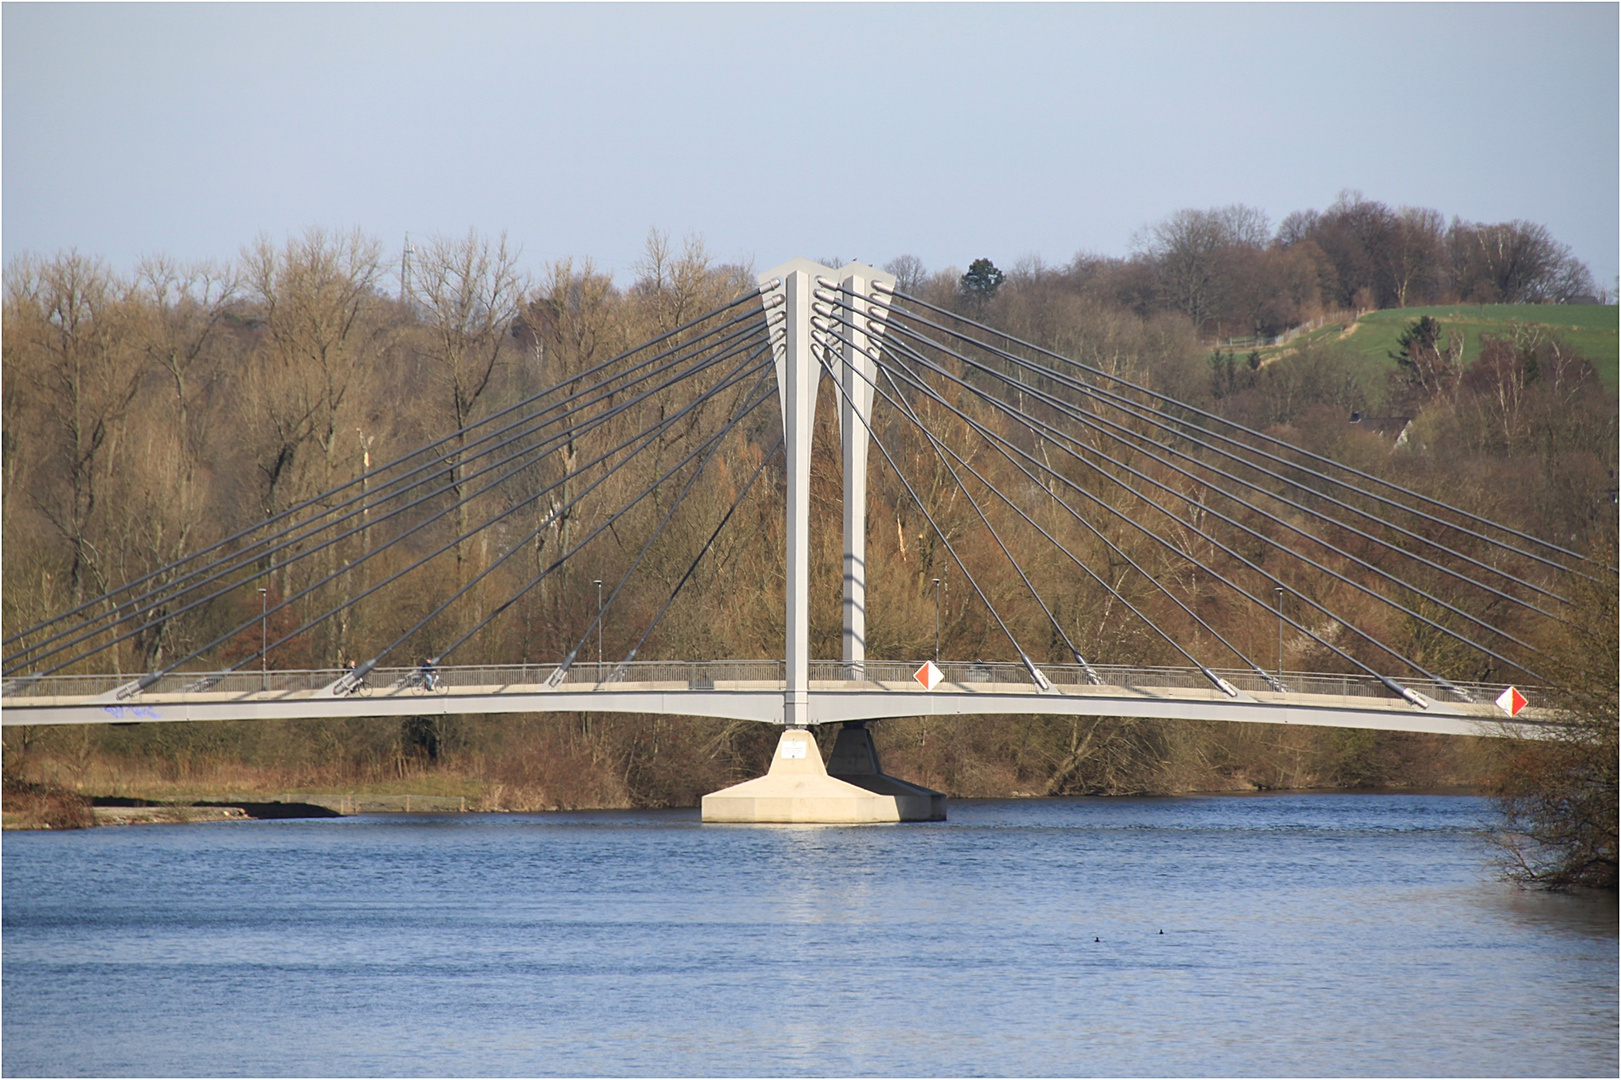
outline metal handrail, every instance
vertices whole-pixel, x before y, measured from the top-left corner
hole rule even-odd
[[[690,690],[725,690],[729,685],[749,684],[749,689],[787,685],[783,660],[751,659],[690,661],[642,660],[620,664],[575,663],[554,686],[608,691],[625,684],[683,684]],[[342,669],[304,669],[300,670],[173,672],[146,689],[143,696],[201,694],[236,696],[258,692],[284,695],[322,691],[347,673]],[[439,679],[435,692],[533,690],[556,676],[556,663],[442,666],[436,669]],[[19,703],[44,699],[85,699],[115,691],[133,682],[135,675],[102,674],[12,678],[0,685],[0,700]],[[819,659],[809,664],[812,683],[860,682],[864,689],[906,692],[921,689],[914,677],[921,664],[913,661],[869,660],[857,665]],[[1211,690],[1209,680],[1197,668],[1095,664],[1090,667],[1107,688]],[[1390,698],[1389,692],[1377,679],[1363,675],[1285,671],[1273,676],[1292,694],[1349,698]],[[955,691],[990,686],[1035,689],[1023,664],[995,661],[939,661],[943,687]],[[425,687],[410,685],[417,667],[374,668],[365,680],[376,692],[425,692]],[[1217,673],[1241,691],[1273,701],[1279,694],[1253,669],[1216,669]],[[1058,688],[1092,687],[1086,668],[1071,664],[1040,665],[1040,671]],[[1505,688],[1504,684],[1457,683],[1452,685],[1482,704],[1492,702]],[[1407,685],[1436,700],[1451,700],[1446,687],[1416,681]],[[1547,693],[1543,688],[1519,688],[1534,704]]]
[[[1091,668],[1107,687],[1121,688],[1210,690],[1210,682],[1198,668],[1092,664]],[[1390,697],[1389,691],[1375,678],[1367,675],[1284,671],[1272,675],[1292,693],[1345,697]],[[853,666],[840,661],[812,661],[811,672],[812,681],[857,680],[881,685],[911,682],[920,665],[914,662],[869,661]],[[986,684],[1030,684],[1029,675],[1020,663],[939,661],[944,683],[966,686]],[[1278,692],[1254,669],[1212,669],[1241,691],[1273,698]],[[1091,686],[1086,668],[1079,665],[1041,664],[1038,669],[1055,685]],[[1471,695],[1480,703],[1488,703],[1505,689],[1504,684],[1452,683],[1453,687]],[[1450,701],[1446,687],[1417,680],[1407,684],[1427,696]]]

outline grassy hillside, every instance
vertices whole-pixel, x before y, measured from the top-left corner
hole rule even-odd
[[[1618,370],[1621,366],[1621,310],[1615,305],[1455,305],[1381,310],[1366,314],[1348,330],[1334,324],[1302,337],[1289,346],[1263,352],[1281,353],[1301,342],[1341,340],[1368,361],[1370,368],[1394,366],[1388,355],[1395,350],[1402,330],[1424,314],[1441,322],[1448,332],[1464,335],[1466,364],[1480,357],[1480,336],[1504,333],[1511,322],[1548,324],[1560,337],[1592,362],[1611,389],[1618,387]]]

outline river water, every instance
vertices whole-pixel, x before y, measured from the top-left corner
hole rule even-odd
[[[700,826],[695,811],[360,817],[6,835],[3,847],[3,1075],[49,1074],[1218,1075],[1616,1075],[1619,1067],[1616,900],[1530,894],[1498,881],[1477,831],[1491,819],[1488,803],[1465,796],[1293,794],[1272,796],[953,802],[947,823],[848,828]]]

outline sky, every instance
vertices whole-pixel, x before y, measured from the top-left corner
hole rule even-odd
[[[143,255],[229,259],[262,233],[276,241],[311,226],[364,229],[397,254],[406,237],[506,232],[535,272],[554,259],[588,257],[628,282],[651,229],[701,239],[719,261],[748,261],[761,271],[796,256],[881,263],[909,253],[934,270],[986,256],[1005,268],[1030,255],[1061,264],[1080,251],[1124,256],[1135,233],[1179,209],[1246,203],[1271,215],[1328,206],[1342,190],[1477,221],[1542,222],[1613,291],[1618,281],[1619,35],[1617,4],[1361,5],[670,4],[142,5],[4,3],[0,12],[0,255],[78,250],[130,271]]]

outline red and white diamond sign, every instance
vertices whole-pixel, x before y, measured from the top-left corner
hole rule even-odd
[[[1515,716],[1526,706],[1527,701],[1515,686],[1510,686],[1494,702],[1511,717]]]
[[[914,678],[926,689],[931,691],[943,680],[943,673],[932,661],[926,661],[914,674]]]

